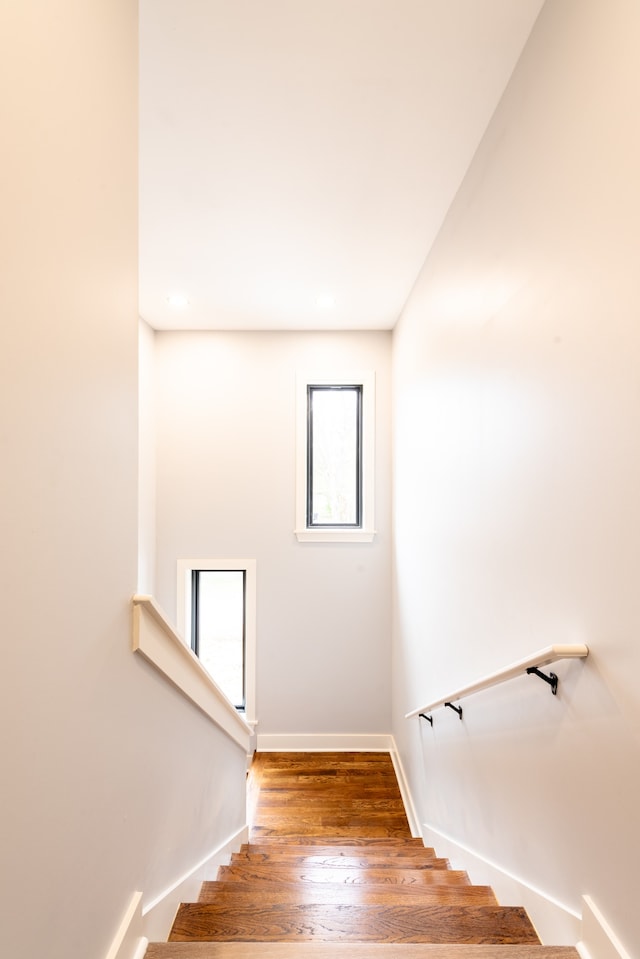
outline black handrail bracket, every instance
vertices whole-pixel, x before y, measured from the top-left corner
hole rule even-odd
[[[539,677],[551,686],[552,695],[557,695],[558,683],[558,678],[555,673],[551,672],[548,676],[536,667],[529,667],[526,671],[528,675],[533,674]]]
[[[445,702],[443,706],[450,708],[458,713],[460,721],[463,717],[463,711],[461,706],[456,706],[450,702]]]

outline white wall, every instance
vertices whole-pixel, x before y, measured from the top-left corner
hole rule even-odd
[[[154,595],[155,589],[156,517],[156,434],[155,417],[156,413],[155,390],[155,333],[142,318],[139,322],[138,357],[138,477],[138,574],[137,591],[142,594]]]
[[[394,334],[395,522],[394,729],[423,821],[579,914],[582,894],[590,894],[630,952],[640,943],[636,866],[640,853],[640,663],[638,579],[640,564],[640,290],[638,279],[640,204],[640,60],[640,7],[630,0],[565,0],[547,3]],[[401,719],[403,713],[552,642],[587,642],[592,652],[586,663],[561,664],[558,699],[537,679],[528,677],[467,700],[463,724],[449,711],[438,711],[434,728]]]
[[[137,535],[137,275],[136,197],[137,10],[129,0],[58,0],[55,5],[25,0],[4,6],[0,58],[3,129],[0,246],[0,448],[2,452],[0,511],[0,621],[2,625],[2,859],[0,902],[3,954],[17,958],[82,959],[105,956],[133,890],[140,889],[147,904],[244,822],[244,753],[218,736],[213,726],[131,652],[131,597],[136,585]],[[227,764],[236,781],[223,793],[216,766]]]
[[[156,339],[158,399],[157,552],[157,597],[168,614],[175,617],[177,558],[244,557],[257,559],[257,700],[258,734],[333,733],[385,733],[389,731],[390,584],[390,463],[389,396],[390,333],[327,334],[295,333],[158,333]],[[376,538],[372,544],[299,544],[295,537],[295,372],[309,371],[371,369],[376,371],[377,430],[376,445]]]

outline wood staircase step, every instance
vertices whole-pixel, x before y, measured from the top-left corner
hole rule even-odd
[[[360,766],[357,762],[344,764],[340,767],[332,767],[327,763],[306,765],[302,762],[288,767],[278,766],[270,766],[266,763],[259,765],[255,771],[260,778],[261,785],[272,786],[282,782],[301,781],[327,783],[333,780],[343,783],[352,783],[365,778],[375,785],[379,783],[396,782],[395,771],[387,756],[387,761],[377,764]]]
[[[466,872],[449,869],[449,864],[411,835],[390,756],[384,753],[282,754],[257,754],[249,773],[250,840],[218,873],[218,881],[203,883],[199,902],[181,905],[168,943],[150,943],[145,959],[580,959],[572,947],[542,947],[524,909],[499,906],[490,887],[472,885]]]
[[[344,824],[337,824],[330,822],[323,823],[308,817],[303,821],[295,817],[282,817],[270,824],[262,825],[259,819],[255,820],[251,830],[251,838],[260,842],[264,837],[275,837],[296,834],[302,837],[306,834],[317,835],[325,831],[327,835],[351,840],[357,837],[381,837],[394,836],[401,837],[409,834],[408,822],[400,823],[388,823],[372,824],[368,818],[362,825],[355,825],[351,822]]]
[[[395,793],[397,786],[397,780],[392,766],[373,768],[368,767],[360,769],[355,765],[341,770],[332,770],[320,767],[316,769],[309,767],[302,767],[287,769],[273,769],[263,768],[260,772],[260,788],[268,790],[286,787],[330,789],[332,787],[354,786],[366,782],[367,787],[376,788],[392,787]]]
[[[334,798],[339,788],[340,798],[352,802],[373,802],[390,801],[397,802],[400,797],[394,784],[386,784],[380,785],[366,784],[366,792],[363,796],[363,784],[361,780],[356,783],[341,783],[333,782],[315,782],[311,785],[283,783],[279,786],[266,785],[261,789],[260,803],[261,807],[268,807],[281,803],[284,793],[290,794],[291,790],[295,788],[295,796],[296,800],[313,801],[338,801]]]
[[[382,905],[399,905],[411,903],[417,905],[441,905],[452,904],[498,905],[495,895],[489,886],[468,885],[439,883],[415,885],[320,883],[305,884],[262,881],[258,882],[203,882],[198,902],[207,903],[279,904]]]
[[[346,798],[364,799],[362,785],[366,782],[367,796],[378,798],[388,797],[395,799],[399,796],[398,785],[393,772],[385,773],[368,773],[355,770],[337,775],[300,771],[294,772],[267,772],[262,775],[260,787],[266,796],[287,791],[293,793],[292,798],[298,793],[325,797],[330,799],[332,795],[339,798],[343,791]]]
[[[294,789],[292,798],[299,806],[303,799],[305,803],[323,802],[332,803],[337,806],[344,798],[349,800],[357,809],[380,809],[390,804],[397,805],[401,804],[402,800],[395,790],[387,786],[379,786],[375,788],[368,789],[363,796],[362,782],[347,786],[340,785],[339,797],[334,783],[333,787],[324,783],[320,789],[317,782],[307,788],[297,783]],[[260,799],[260,805],[269,806],[282,801],[282,789],[265,787],[264,792]],[[287,792],[292,787],[287,786]]]
[[[359,777],[374,777],[395,778],[395,771],[388,753],[293,753],[256,753],[251,772],[259,775],[262,781],[299,775],[309,775],[318,778],[336,777],[342,779],[349,775]]]
[[[320,824],[328,824],[328,820],[334,820],[339,823],[359,825],[371,822],[375,824],[376,819],[404,825],[407,821],[404,809],[385,809],[369,810],[357,809],[350,803],[343,803],[337,804],[333,808],[331,803],[315,803],[308,802],[297,804],[289,801],[286,810],[286,820],[296,819],[302,822],[317,818]],[[267,825],[271,821],[278,821],[282,819],[282,810],[280,806],[262,808],[256,817],[257,822]]]
[[[444,861],[432,855],[388,856],[384,854],[375,855],[368,852],[359,856],[343,854],[339,855],[295,855],[291,853],[282,856],[251,852],[253,853],[234,853],[231,857],[231,865],[269,863],[298,868],[334,868],[365,869],[370,867],[402,869],[404,868],[413,869],[434,868],[434,863]]]
[[[476,944],[471,946],[454,944],[372,943],[327,943],[315,942],[281,943],[229,942],[221,943],[207,942],[150,943],[144,959],[580,959],[577,950],[567,946],[519,945],[498,945]]]
[[[354,764],[358,766],[375,764],[386,765],[389,761],[389,756],[387,752],[370,750],[366,751],[353,750],[341,752],[331,752],[287,751],[259,752],[255,754],[255,760],[258,765],[266,765],[270,768],[283,768],[301,765],[310,766],[314,769],[321,765],[336,768]]]
[[[299,882],[304,884],[323,883],[327,882],[356,884],[367,883],[414,884],[431,883],[435,874],[450,875],[447,860],[437,859],[432,861],[432,867],[417,869],[396,869],[389,867],[354,869],[319,867],[292,867],[262,863],[250,864],[236,864],[220,867],[217,878],[226,881],[256,881],[265,880],[291,882]]]
[[[252,847],[256,845],[270,850],[274,848],[294,848],[301,845],[310,846],[345,846],[344,838],[329,836],[315,836],[311,835],[299,836],[292,835],[288,836],[263,838],[259,843],[249,843],[244,845]],[[399,848],[403,849],[418,850],[425,849],[422,838],[412,837],[370,837],[360,836],[348,841],[348,847],[370,847],[374,850],[379,847],[387,849]]]
[[[344,816],[347,811],[349,815],[361,818],[370,816],[374,818],[382,816],[389,816],[393,818],[406,819],[405,808],[400,800],[383,798],[367,801],[358,800],[354,797],[350,800],[338,801],[316,795],[307,797],[296,795],[295,799],[287,802],[287,817],[305,815]],[[259,819],[271,819],[282,814],[282,800],[272,796],[272,802],[266,802],[262,807],[259,814]]]
[[[412,904],[386,907],[362,905],[287,905],[186,903],[179,906],[169,941],[201,940],[216,941],[300,942],[309,940],[355,942],[488,943],[539,943],[539,939],[524,909],[516,907],[476,906],[420,906]]]
[[[347,795],[354,794],[359,789],[361,799],[363,784],[368,792],[378,790],[383,794],[391,791],[394,797],[398,795],[397,784],[393,773],[386,774],[372,773],[354,770],[350,772],[346,772],[338,776],[319,773],[301,771],[281,773],[277,771],[265,773],[262,777],[261,787],[267,794],[289,790],[299,790],[317,795],[336,793],[338,789],[347,789]]]
[[[408,847],[404,845],[388,846],[382,844],[375,846],[349,844],[345,845],[321,845],[287,844],[281,846],[251,843],[242,845],[239,851],[233,855],[238,858],[242,856],[255,858],[262,857],[264,861],[279,861],[303,857],[344,858],[355,857],[359,858],[364,857],[368,860],[385,861],[409,858],[417,862],[436,857],[435,850],[431,847]]]

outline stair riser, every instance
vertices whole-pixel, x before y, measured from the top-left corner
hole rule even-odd
[[[538,945],[496,945],[476,944],[470,947],[466,945],[359,943],[323,943],[318,941],[301,943],[190,942],[150,943],[144,959],[579,959],[578,952],[572,947],[546,947]]]

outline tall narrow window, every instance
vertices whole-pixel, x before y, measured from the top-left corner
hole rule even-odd
[[[192,648],[213,680],[237,709],[242,710],[247,723],[256,723],[256,559],[208,557],[201,559],[179,559],[177,565],[177,623],[185,643]]]
[[[307,389],[307,528],[362,528],[362,385],[309,385]]]
[[[187,646],[191,645],[215,683],[238,709],[243,711],[245,720],[252,725],[256,720],[256,559],[208,557],[177,560],[177,622],[178,630]]]
[[[375,536],[374,517],[375,381],[374,371],[353,371],[327,375],[319,372],[299,373],[296,380],[296,475],[295,534],[298,542],[372,542]]]
[[[246,575],[245,570],[215,570],[193,569],[191,588],[191,646],[213,679],[237,709],[245,710],[246,701],[245,664],[246,637],[245,618]]]

